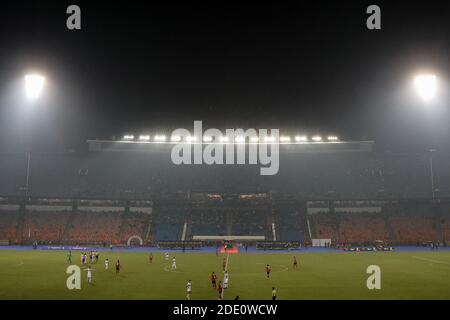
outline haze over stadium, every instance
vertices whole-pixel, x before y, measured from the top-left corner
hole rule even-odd
[[[450,227],[450,15],[446,1],[419,3],[378,1],[383,15],[379,31],[366,28],[368,1],[315,3],[299,1],[294,4],[210,3],[160,3],[134,2],[107,5],[94,1],[80,1],[81,30],[66,29],[68,2],[31,1],[27,3],[6,2],[0,24],[0,249],[0,299],[167,299],[171,300],[278,299],[450,299]],[[68,266],[81,271],[82,281],[66,282]],[[367,284],[368,270],[382,270],[381,283]],[[45,288],[38,286],[43,277],[46,281]]]

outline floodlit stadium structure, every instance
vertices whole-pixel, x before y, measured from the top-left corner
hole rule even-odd
[[[373,141],[338,141],[336,137],[328,137],[326,141],[317,142],[293,137],[280,144],[280,172],[273,176],[261,176],[255,166],[174,165],[170,160],[171,141],[166,141],[167,135],[128,135],[119,140],[89,140],[87,153],[46,154],[34,152],[30,164],[24,154],[1,154],[0,159],[0,239],[3,244],[24,244],[36,242],[57,244],[140,245],[156,245],[168,241],[185,241],[206,244],[226,239],[232,239],[249,243],[273,241],[318,245],[330,244],[334,246],[365,245],[380,241],[396,244],[412,244],[432,242],[446,243],[450,234],[450,200],[444,196],[450,192],[450,164],[448,155],[438,153],[419,155],[381,154],[373,151]],[[29,181],[29,189],[24,188],[25,181]]]

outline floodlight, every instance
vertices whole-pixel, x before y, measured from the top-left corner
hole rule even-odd
[[[338,141],[339,140],[337,136],[328,136],[327,139],[329,141]]]
[[[281,136],[280,138],[280,142],[290,142],[291,140],[291,138],[287,136]]]
[[[205,136],[203,139],[204,142],[211,142],[213,140],[211,136]]]
[[[123,140],[134,140],[134,135],[124,135]]]
[[[322,137],[320,136],[313,136],[312,139],[314,142],[318,142],[322,141]]]
[[[45,78],[43,76],[36,74],[29,74],[25,76],[25,86],[27,98],[31,100],[35,100],[38,99],[42,91],[45,82]]]
[[[177,142],[181,141],[181,137],[179,136],[172,136],[171,139],[172,142]]]
[[[139,140],[142,141],[148,141],[150,140],[150,136],[148,135],[141,135],[140,137],[139,135]]]
[[[223,135],[220,139],[221,142],[228,142],[229,141],[228,137],[224,136]]]
[[[304,142],[308,141],[308,138],[305,136],[296,136],[295,139],[295,141],[300,142]]]
[[[245,137],[243,136],[238,136],[235,138],[235,142],[242,143],[246,142],[245,141]]]
[[[436,95],[437,87],[437,77],[434,75],[417,75],[414,80],[414,84],[417,90],[419,95],[424,101],[428,101],[433,99]]]
[[[156,135],[154,138],[155,141],[160,142],[166,141],[166,136],[164,135]]]
[[[191,142],[195,142],[197,140],[195,136],[188,136],[187,138],[186,136],[186,141]]]
[[[251,137],[250,141],[254,143],[255,143],[259,141],[259,138],[257,137]]]
[[[274,142],[275,141],[275,137],[271,136],[266,136],[264,140],[266,142]]]

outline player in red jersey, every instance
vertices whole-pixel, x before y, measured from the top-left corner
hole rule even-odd
[[[222,300],[222,296],[223,290],[222,282],[220,281],[219,281],[218,287],[217,291],[218,289],[218,300]]]
[[[212,272],[211,277],[211,281],[213,289],[217,289],[216,280],[217,282],[217,274],[216,276],[215,272]]]
[[[119,259],[118,259],[115,266],[116,266],[116,274],[120,272],[120,267],[121,267]]]
[[[271,277],[270,276],[270,274],[272,270],[271,266],[268,264],[267,263],[265,270],[266,270],[267,278]]]

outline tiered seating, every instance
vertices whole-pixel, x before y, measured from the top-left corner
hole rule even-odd
[[[336,221],[336,217],[334,217],[328,213],[318,213],[309,216],[310,222],[315,233],[315,237],[321,239],[337,239],[338,233]]]
[[[153,230],[153,236],[155,240],[178,240],[179,234],[181,227],[184,222],[185,215],[182,207],[173,206],[167,205],[161,205],[155,212],[154,216],[155,220],[154,219],[155,226]]]
[[[450,242],[450,215],[444,215],[442,219],[442,227],[443,239],[448,242]]]
[[[430,216],[424,215],[423,216],[406,214],[404,215],[398,215],[389,217],[389,221],[394,233],[397,243],[406,244],[415,244],[419,242],[435,241],[441,238],[440,237],[437,227],[437,224],[434,218]]]
[[[233,226],[232,230],[233,235],[259,236],[266,235],[266,230],[267,214],[264,210],[258,209],[252,210],[246,209],[248,210],[238,210],[235,212],[233,212],[233,216],[232,220]]]
[[[121,222],[121,213],[117,212],[79,212],[69,227],[69,230],[65,240],[74,243],[85,244],[117,243],[120,238],[119,234],[119,230]]]
[[[159,224],[156,226],[155,233],[155,239],[159,241],[177,240],[180,227],[180,225],[176,224],[166,224],[162,223],[164,224]]]
[[[22,235],[23,239],[29,238],[33,240],[40,241],[44,241],[55,242],[60,241],[64,231],[68,219],[70,215],[70,211],[55,211],[49,212],[33,211],[29,211],[25,214],[25,218],[24,225],[22,231]]]
[[[288,206],[280,206],[277,211],[278,213],[276,221],[276,227],[278,228],[280,236],[282,241],[301,241],[304,239],[304,235],[301,224],[301,217],[295,208]]]
[[[9,240],[14,242],[16,239],[16,229],[18,221],[18,211],[2,210],[0,212],[0,240]]]
[[[218,211],[214,209],[197,209],[193,211],[191,216],[192,218],[192,235],[225,235],[226,230],[225,223],[225,215],[227,214],[222,211]]]
[[[123,242],[127,241],[131,236],[137,235],[143,238],[146,232],[145,228],[148,218],[147,214],[139,213],[127,213],[124,217],[120,237]]]
[[[377,213],[373,214],[369,213],[342,213],[340,216],[339,231],[340,233],[338,241],[342,243],[365,243],[372,242],[376,240],[386,240],[389,238],[386,224],[384,219]]]

